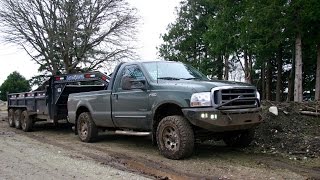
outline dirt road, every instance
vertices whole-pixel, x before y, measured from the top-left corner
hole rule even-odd
[[[235,149],[231,149],[219,144],[202,144],[196,147],[195,154],[190,159],[177,161],[166,159],[159,154],[157,148],[151,145],[151,140],[147,138],[109,135],[107,134],[101,135],[98,142],[90,144],[80,142],[71,130],[70,126],[65,124],[57,128],[47,124],[38,124],[33,132],[26,133],[16,129],[8,127],[7,122],[2,119],[7,115],[0,112],[0,156],[1,160],[0,165],[0,179],[20,179],[26,177],[30,179],[78,179],[84,177],[88,179],[141,179],[145,178],[160,179],[295,179],[320,178],[320,168],[307,166],[278,157],[274,156],[256,153],[250,153]]]
[[[21,134],[14,129],[8,129],[4,126],[6,125],[2,120],[0,127],[0,179],[79,179],[149,179],[141,175],[125,171],[106,165],[102,165],[93,160],[93,159],[66,148],[61,147],[35,139]]]

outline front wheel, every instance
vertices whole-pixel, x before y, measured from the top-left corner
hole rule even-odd
[[[190,124],[184,117],[180,116],[167,116],[161,120],[157,128],[157,132],[156,137],[159,150],[161,154],[170,159],[179,159],[186,158],[192,155],[194,148],[194,133]]]
[[[98,131],[96,126],[89,112],[84,112],[79,115],[77,123],[77,129],[78,135],[81,141],[86,142],[92,142],[96,139],[98,135]]]
[[[254,129],[249,129],[251,130],[247,130],[235,132],[231,132],[227,134],[223,137],[223,140],[227,146],[234,147],[238,147],[243,148],[249,146],[251,143],[253,141],[255,132]]]

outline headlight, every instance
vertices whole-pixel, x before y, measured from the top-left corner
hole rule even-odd
[[[193,107],[212,106],[211,105],[211,92],[203,92],[199,93],[196,93],[192,94],[190,102],[190,106]]]
[[[258,90],[256,90],[256,96],[259,101],[260,101],[261,96],[260,98],[260,92],[259,94]]]

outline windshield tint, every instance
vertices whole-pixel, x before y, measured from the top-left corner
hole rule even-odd
[[[208,80],[208,78],[197,70],[191,66],[180,63],[174,62],[164,62],[158,61],[160,62],[148,62],[143,64],[143,65],[153,80],[161,79],[166,80],[190,80],[195,79],[204,80]]]

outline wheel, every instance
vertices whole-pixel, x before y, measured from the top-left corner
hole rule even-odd
[[[32,130],[33,122],[31,118],[29,116],[27,111],[26,110],[22,112],[21,117],[21,127],[23,131],[28,132]]]
[[[21,129],[21,111],[22,110],[18,109],[16,110],[15,111],[14,116],[14,120],[15,126],[17,129]]]
[[[249,146],[252,141],[253,141],[255,132],[254,129],[249,129],[251,130],[247,130],[235,132],[231,132],[224,136],[223,139],[223,140],[227,146],[234,147],[239,147],[243,148]]]
[[[179,159],[186,158],[192,155],[194,148],[194,133],[190,124],[184,117],[180,116],[167,116],[161,120],[157,128],[157,133],[156,135],[158,147],[161,154],[167,158],[172,159]]]
[[[92,119],[92,118],[89,112],[84,112],[79,115],[77,123],[77,129],[78,135],[81,141],[86,142],[93,142],[96,138],[98,135],[98,131],[96,126]]]
[[[14,117],[14,110],[12,109],[11,108],[8,112],[8,123],[10,127],[14,127],[15,126]]]

